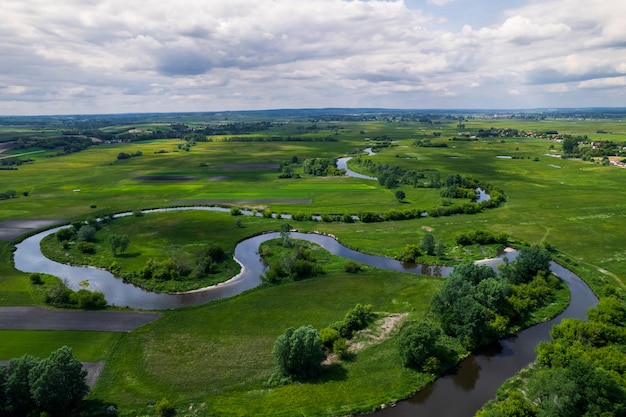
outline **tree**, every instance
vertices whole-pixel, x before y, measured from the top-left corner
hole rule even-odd
[[[280,229],[280,236],[282,240],[284,248],[285,247],[292,247],[293,243],[291,241],[290,237],[291,225],[288,223],[282,223]]]
[[[93,226],[88,225],[84,225],[82,226],[81,226],[77,233],[77,239],[80,241],[88,242],[92,242],[95,240],[96,230]]]
[[[125,252],[128,247],[130,243],[130,238],[126,235],[120,235],[114,234],[110,235],[108,240],[112,251],[114,256],[117,256],[119,249],[119,253]]]
[[[292,377],[301,380],[310,378],[319,375],[322,369],[321,363],[325,356],[323,352],[318,330],[310,326],[302,326],[296,329],[290,328],[278,337],[273,348],[273,355],[280,371],[283,375]]]
[[[563,140],[562,145],[563,151],[565,155],[569,155],[574,154],[578,151],[578,141],[577,139],[572,137],[568,137]]]
[[[28,376],[31,370],[38,364],[39,360],[32,356],[26,355],[20,358],[10,360],[6,370],[6,377],[4,387],[4,397],[7,414],[9,416],[27,416],[35,407],[35,403],[31,396],[29,380]]]
[[[505,266],[502,271],[502,275],[506,278],[513,284],[517,284],[530,282],[537,274],[540,271],[548,271],[550,268],[551,255],[547,250],[536,245],[521,248],[516,258]]]
[[[395,195],[396,199],[400,202],[402,202],[406,197],[405,192],[402,190],[396,190]]]
[[[421,247],[424,252],[428,255],[431,256],[435,254],[435,241],[434,236],[430,233],[426,233],[423,238],[421,243]]]
[[[438,340],[441,335],[441,330],[431,323],[422,321],[423,322],[413,323],[403,327],[398,337],[398,347],[404,366],[416,369],[430,372],[436,369],[431,369],[432,365],[438,362],[437,355],[437,344]]]
[[[87,373],[83,368],[81,363],[73,357],[72,349],[66,345],[51,354],[49,358],[43,360],[31,369],[28,379],[31,389],[31,395],[40,410],[49,412],[52,416],[66,416],[79,404],[89,391],[85,380]]]
[[[73,228],[63,228],[59,230],[54,234],[59,242],[68,241],[72,240],[75,236],[75,232]]]

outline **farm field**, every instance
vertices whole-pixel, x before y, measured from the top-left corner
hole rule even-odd
[[[339,176],[315,176],[304,173],[305,159],[350,156],[408,170],[436,170],[443,180],[449,173],[475,178],[505,192],[506,202],[478,213],[366,223],[265,218],[261,216],[234,216],[229,213],[197,212],[156,213],[117,219],[100,235],[95,255],[67,254],[53,238],[45,249],[53,258],[105,267],[116,261],[123,270],[139,270],[149,259],[165,260],[174,249],[191,252],[204,243],[219,244],[230,254],[238,241],[255,234],[279,230],[285,222],[298,231],[317,231],[335,236],[343,244],[366,253],[399,258],[408,245],[419,245],[427,232],[446,245],[446,255],[422,260],[450,264],[487,257],[493,248],[460,248],[455,241],[458,234],[476,230],[507,234],[512,245],[537,244],[553,248],[555,257],[582,276],[598,294],[607,283],[616,287],[623,298],[626,287],[626,199],[623,187],[626,170],[597,162],[560,158],[562,144],[553,137],[541,137],[544,132],[587,137],[591,141],[626,142],[626,120],[595,118],[496,118],[483,115],[430,117],[429,121],[391,114],[365,119],[290,117],[272,119],[244,114],[228,122],[270,124],[248,132],[223,132],[226,121],[193,116],[178,122],[199,128],[222,129],[185,149],[183,138],[172,138],[101,142],[84,150],[51,157],[51,151],[38,153],[14,170],[0,170],[0,190],[15,190],[15,197],[0,200],[0,228],[9,221],[47,220],[60,225],[119,213],[154,208],[209,204],[270,213],[337,216],[408,210],[428,211],[439,206],[461,206],[467,199],[442,198],[436,188],[415,188],[407,183],[388,188],[376,181]],[[164,318],[125,335],[97,334],[90,348],[90,333],[0,331],[7,336],[0,360],[26,353],[44,356],[60,344],[71,345],[80,361],[106,360],[104,370],[91,396],[116,405],[121,416],[152,415],[154,404],[165,397],[181,410],[195,410],[201,415],[280,415],[334,415],[365,412],[406,397],[433,378],[401,367],[394,336],[368,346],[314,383],[268,388],[263,384],[273,369],[271,350],[276,337],[287,328],[308,324],[321,328],[340,319],[356,303],[370,304],[381,314],[408,313],[409,320],[428,316],[431,297],[442,286],[442,278],[388,272],[369,267],[357,274],[345,273],[342,262],[335,259],[326,266],[326,275],[275,286],[265,285],[230,299],[165,312]],[[25,229],[0,244],[0,305],[41,305],[44,298],[26,274],[12,268],[11,255],[14,244],[33,230]],[[146,121],[100,128],[107,134],[154,130],[171,131],[171,122]],[[127,233],[132,241],[125,255],[115,257],[107,245],[108,234]],[[530,135],[472,138],[480,130],[493,128],[535,133]],[[12,131],[5,126],[0,133],[0,143],[31,136],[27,128]],[[287,166],[298,176],[279,179]],[[347,165],[357,172],[364,168],[353,159]],[[421,139],[440,146],[417,146]],[[365,155],[363,149],[374,147],[375,155]],[[396,197],[397,189],[405,192],[402,201]],[[299,141],[268,139],[298,137]],[[138,155],[119,159],[121,153]],[[28,152],[42,149],[28,146]],[[461,136],[467,140],[449,140]]]

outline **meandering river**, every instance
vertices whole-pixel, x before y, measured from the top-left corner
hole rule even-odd
[[[496,389],[508,378],[530,363],[535,357],[534,348],[540,340],[549,340],[549,328],[565,318],[585,318],[587,309],[596,305],[597,299],[588,286],[575,274],[555,263],[551,263],[551,270],[568,285],[571,295],[570,306],[559,317],[523,331],[516,335],[505,339],[464,360],[454,372],[439,379],[434,383],[411,398],[392,407],[379,411],[376,415],[397,417],[420,416],[458,417],[471,416],[488,400],[494,397]],[[70,266],[47,259],[41,252],[40,243],[43,238],[66,226],[62,226],[44,231],[28,238],[17,245],[14,255],[15,267],[21,271],[53,274],[64,280],[70,288],[78,289],[88,281],[90,290],[103,292],[109,304],[147,310],[169,309],[187,305],[204,303],[215,299],[233,296],[259,285],[266,268],[258,253],[259,245],[267,240],[279,238],[280,234],[276,232],[254,236],[239,243],[236,247],[234,257],[242,266],[241,272],[227,282],[211,287],[187,293],[177,294],[153,293],[122,281],[106,271],[91,267]],[[332,237],[318,234],[291,232],[292,237],[317,243],[333,254],[365,264],[390,270],[425,274],[445,277],[452,271],[452,267],[437,267],[403,263],[392,259],[365,254],[345,247]],[[503,261],[503,257],[483,262],[494,266]],[[212,209],[203,206],[203,210]],[[507,257],[516,255],[509,253]]]

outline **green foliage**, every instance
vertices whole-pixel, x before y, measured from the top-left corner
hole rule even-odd
[[[492,244],[496,243],[504,245],[508,244],[508,237],[506,233],[499,233],[495,234],[484,230],[480,230],[478,231],[474,231],[459,233],[456,238],[456,242],[460,245],[467,246],[474,244]]]
[[[176,415],[176,410],[175,408],[167,398],[163,398],[158,402],[157,403],[155,408],[158,416],[161,417],[172,417]]]
[[[427,372],[434,372],[438,370],[440,361],[445,350],[441,348],[439,341],[441,334],[441,329],[429,322],[422,321],[408,324],[402,328],[398,337],[398,350],[404,366]]]
[[[551,256],[547,250],[536,245],[521,248],[515,260],[509,263],[502,268],[502,275],[513,284],[518,284],[531,281],[540,271],[549,271],[550,266]]]
[[[45,297],[45,302],[50,305],[62,308],[76,308],[90,310],[102,309],[106,307],[106,302],[103,292],[92,292],[85,289],[80,289],[79,291],[75,292],[68,288],[65,283],[58,283],[58,284],[49,289]]]
[[[81,289],[70,294],[70,303],[75,304],[79,309],[90,310],[97,310],[106,308],[107,303],[104,296],[103,292],[95,292],[89,291],[85,289]]]
[[[421,254],[421,251],[419,246],[415,244],[407,244],[404,249],[400,257],[400,260],[404,262],[416,262],[418,258]]]
[[[400,202],[404,201],[404,200],[406,197],[406,195],[404,191],[400,190],[396,190],[395,194],[395,198]]]
[[[303,173],[316,176],[335,176],[344,175],[345,171],[337,168],[335,165],[335,161],[333,160],[321,158],[315,158],[311,159],[306,159],[303,163]]]
[[[363,305],[359,303],[347,312],[342,321],[334,323],[331,327],[336,330],[342,338],[350,339],[356,331],[364,329],[375,316],[372,310],[372,305]]]
[[[526,399],[520,391],[514,389],[507,398],[501,401],[493,402],[488,403],[485,407],[476,414],[476,417],[536,417],[536,408],[530,401]]]
[[[434,236],[430,233],[426,233],[423,238],[421,244],[421,248],[427,255],[431,256],[435,254],[435,240]]]
[[[0,381],[0,391],[4,394],[0,398],[0,406],[8,417],[20,417],[38,414],[56,416],[67,416],[79,405],[89,390],[85,380],[87,373],[83,368],[81,363],[73,357],[72,349],[67,346],[63,346],[54,352],[46,359],[40,360],[28,355],[18,359],[12,359]]]
[[[10,360],[4,375],[2,391],[4,395],[2,397],[3,406],[8,416],[27,416],[36,407],[35,402],[31,395],[31,391],[29,379],[29,375],[32,369],[38,364],[39,360],[29,355],[24,355],[23,357]]]
[[[96,253],[96,248],[94,244],[90,242],[84,241],[79,241],[77,244],[77,248],[81,253],[86,254],[92,254]]]
[[[332,351],[334,342],[339,338],[339,334],[337,330],[330,327],[326,327],[319,330],[320,341],[323,347],[327,351]]]
[[[82,225],[78,231],[77,233],[77,237],[78,241],[89,242],[94,242],[95,240],[96,232],[96,228],[90,225]]]
[[[76,236],[75,230],[72,228],[62,228],[55,233],[56,239],[60,242],[73,240]]]
[[[626,415],[626,391],[605,371],[583,361],[574,361],[566,368],[551,368],[538,371],[527,383],[528,397],[538,407],[537,416],[559,416],[570,417],[593,415],[597,416],[604,415]]]
[[[344,267],[344,271],[350,273],[357,273],[362,269],[361,264],[357,262],[352,260],[349,260],[345,262]]]
[[[346,359],[350,356],[349,354],[348,347],[346,339],[342,338],[337,338],[333,343],[332,351],[341,359]]]
[[[34,285],[42,285],[43,283],[43,281],[40,274],[38,273],[33,273],[29,275],[30,282]]]
[[[40,410],[49,412],[57,416],[67,415],[69,411],[77,407],[89,390],[85,380],[87,373],[83,368],[81,363],[73,357],[72,349],[64,346],[51,354],[49,358],[40,361],[29,373],[29,380],[32,397]]]
[[[277,338],[273,350],[273,355],[278,368],[282,374],[287,375],[299,380],[305,380],[318,376],[322,370],[321,362],[325,357],[321,347],[321,343],[318,331],[311,326],[303,326],[296,329],[290,328]]]
[[[124,253],[130,244],[130,239],[128,235],[110,234],[108,241],[114,256],[117,256],[118,252],[120,253]]]

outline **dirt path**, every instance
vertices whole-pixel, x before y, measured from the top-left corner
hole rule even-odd
[[[160,318],[163,314],[151,313],[121,312],[93,311],[78,311],[50,310],[38,307],[0,307],[0,329],[7,330],[74,330],[120,332],[129,332]]]

